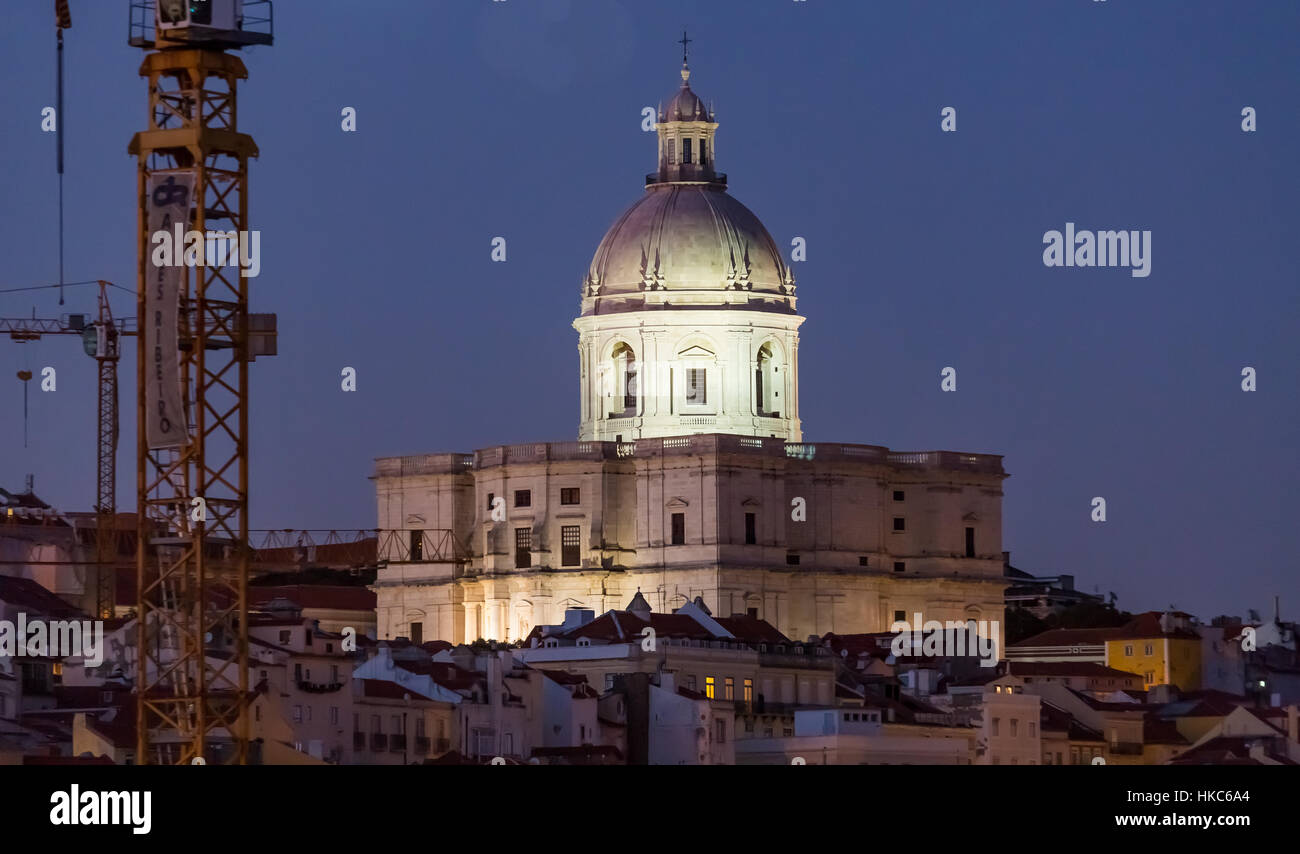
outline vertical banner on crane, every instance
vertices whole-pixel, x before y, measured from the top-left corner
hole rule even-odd
[[[180,296],[186,273],[180,246],[170,246],[171,252],[157,252],[160,247],[154,236],[162,233],[169,245],[174,231],[188,231],[195,177],[192,170],[167,170],[150,174],[146,191],[148,240],[146,266],[145,316],[139,319],[139,329],[145,346],[141,355],[146,359],[146,441],[150,449],[185,446],[189,440],[180,375],[178,328]]]

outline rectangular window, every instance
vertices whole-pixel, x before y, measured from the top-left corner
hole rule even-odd
[[[992,720],[992,727],[991,732],[992,736],[998,736],[1000,727],[1000,719],[995,716]]]
[[[340,674],[338,665],[331,665],[331,684],[340,684]]]
[[[796,553],[788,553],[786,560],[788,565],[800,565],[800,555]]]
[[[734,677],[725,677],[724,682],[724,694],[723,699],[729,701],[734,700]]]
[[[400,715],[392,715],[393,730],[393,734],[404,734],[405,730],[403,725],[404,721],[404,717]]]
[[[715,679],[711,676],[705,677],[705,694],[707,698],[711,700],[715,698]]]
[[[965,527],[965,556],[971,558],[975,558],[975,529],[972,527]]]
[[[869,567],[869,560],[867,556],[859,556],[859,565],[863,567]]]
[[[1153,654],[1153,648],[1151,644],[1145,645],[1144,653],[1149,656]]]
[[[752,513],[745,513],[745,544],[756,544],[756,514]]]
[[[1036,737],[1036,726],[1035,722],[1031,721],[1028,724],[1028,733],[1031,738]]]
[[[413,644],[417,646],[423,644],[423,629],[422,622],[417,622],[410,623],[410,639]]]
[[[423,558],[423,530],[412,530],[407,533],[409,533],[409,548],[410,554],[409,559],[412,561],[421,561]]]
[[[893,572],[905,572],[905,562],[899,561],[895,561],[893,565]]]
[[[329,721],[331,725],[337,725],[339,722],[339,707],[331,705],[329,715]]]
[[[683,151],[682,164],[692,164],[692,138],[683,138]]]
[[[894,622],[906,622],[906,615],[904,610],[894,610]]]
[[[299,723],[303,721],[303,707],[300,705],[294,705],[292,711],[292,722]]]
[[[1010,719],[1010,734],[1013,738],[1018,736],[1018,719]]]
[[[726,720],[720,718],[716,720],[716,741],[721,744],[726,742]]]
[[[707,370],[700,368],[688,368],[686,372],[686,403],[690,405],[705,405],[707,401]]]
[[[487,505],[486,509],[490,512],[493,508],[495,499],[495,494],[490,492],[489,492],[487,496]]]
[[[426,723],[424,717],[422,716],[416,719],[416,738],[422,738],[426,737]]]
[[[562,488],[560,492],[561,498],[560,505],[576,505],[580,504],[580,488]]]
[[[525,508],[531,506],[531,490],[516,490],[514,493],[514,508]]]
[[[371,734],[383,734],[381,715],[371,715]]]
[[[893,500],[897,502],[901,502],[905,500],[905,495],[904,491],[900,490],[894,490],[893,493]]]
[[[281,630],[279,633],[279,640],[281,644],[286,644],[290,643],[290,630]]]
[[[686,678],[686,686],[689,690],[693,691],[697,691],[697,677],[694,675],[688,675]]]
[[[580,526],[563,526],[561,530],[562,560],[562,566],[569,567],[575,567],[580,565]]]
[[[753,682],[751,678],[744,678],[742,687],[743,693],[742,699],[747,704],[752,703],[753,699]]]
[[[531,564],[531,539],[532,530],[528,527],[515,528],[515,568],[529,568]]]
[[[673,513],[671,516],[671,544],[676,545],[680,545],[685,543],[685,513]]]
[[[1130,645],[1125,645],[1124,650],[1124,656],[1133,656],[1133,647]]]
[[[905,531],[905,519],[902,517],[893,517],[893,531]]]

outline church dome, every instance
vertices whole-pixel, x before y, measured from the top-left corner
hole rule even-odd
[[[612,310],[636,310],[652,304],[705,305],[760,303],[765,310],[794,309],[794,281],[778,247],[757,216],[717,184],[670,182],[648,186],[644,196],[619,216],[599,244],[584,283],[584,300],[594,314]],[[628,301],[628,294],[649,299]],[[624,297],[611,304],[610,298]]]
[[[683,82],[682,87],[669,101],[666,108],[661,113],[660,121],[712,121],[712,114],[701,98],[692,91],[687,83]]]

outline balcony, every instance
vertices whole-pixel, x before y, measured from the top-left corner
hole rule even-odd
[[[381,733],[376,733],[370,735],[370,748],[372,752],[382,752],[387,747],[387,739],[385,735]]]
[[[343,687],[343,683],[339,682],[331,683],[311,683],[299,680],[296,684],[298,689],[307,693],[314,693],[319,694],[337,692]]]
[[[405,752],[407,743],[406,734],[394,734],[389,736],[389,748],[390,752],[399,753]]]
[[[353,749],[356,751],[361,751],[365,749],[366,741],[365,733],[361,732],[354,732],[353,737]]]

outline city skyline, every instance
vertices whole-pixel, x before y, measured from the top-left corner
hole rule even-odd
[[[751,22],[676,5],[649,22],[625,5],[439,9],[399,38],[428,35],[440,48],[406,56],[381,38],[382,21],[342,28],[340,14],[280,27],[274,51],[250,50],[240,123],[262,149],[252,167],[251,224],[263,232],[263,270],[252,286],[254,310],[280,314],[280,355],[256,366],[252,383],[252,528],[373,526],[372,458],[577,437],[573,297],[600,235],[654,166],[654,136],[641,130],[641,113],[674,89],[679,18],[692,30],[692,83],[719,111],[718,162],[734,194],[764,220],[782,250],[803,236],[809,260],[793,264],[800,288],[803,439],[1003,455],[1006,468],[1003,538],[1017,565],[1037,574],[1068,573],[1134,612],[1172,605],[1205,617],[1293,606],[1281,538],[1300,501],[1286,482],[1296,460],[1296,298],[1285,265],[1285,233],[1299,224],[1286,142],[1295,136],[1295,81],[1264,72],[1287,57],[1297,12],[1272,8],[1253,21],[1224,17],[1210,46],[1227,77],[1161,16],[1136,8],[1072,9],[1052,17],[1019,3],[919,20],[888,11],[792,6]],[[120,8],[85,9],[67,38],[67,280],[103,278],[134,288],[134,170],[125,145],[142,118],[144,82],[127,74],[95,78],[90,67],[134,67],[138,59],[119,37]],[[35,473],[37,494],[64,510],[88,509],[93,493],[93,364],[70,341],[48,340],[0,349],[4,373],[57,366],[58,392],[30,388],[32,442],[21,450],[21,385],[11,378],[0,394],[5,453],[0,485],[12,491]],[[2,239],[12,263],[0,291],[54,280],[53,135],[39,132],[40,107],[53,101],[52,46],[25,40],[9,52],[25,85],[0,95],[14,158],[35,166],[11,180]],[[1042,235],[1069,222],[1082,228],[1151,230],[1151,274],[1044,266]],[[61,309],[51,291],[0,293],[3,316],[93,310],[91,288],[69,288]],[[1049,47],[1025,38],[1049,20],[1086,36]],[[305,43],[356,54],[353,67],[306,62]],[[374,81],[426,79],[413,106]],[[134,493],[128,440],[119,447],[119,495]],[[1105,34],[1110,66],[1087,66],[1089,38]],[[1089,68],[1064,96],[1053,72]],[[1183,19],[1214,21],[1212,4],[1187,4]],[[1259,110],[1259,132],[1241,132],[1242,107]],[[1259,392],[1242,392],[1240,370],[1258,370]],[[941,369],[956,367],[958,391],[940,391]],[[940,131],[942,107],[957,109],[957,132]],[[340,131],[342,108],[357,109],[357,133]],[[491,262],[493,237],[508,239],[508,261]],[[340,390],[340,370],[357,368],[357,392]],[[1090,521],[1093,497],[1107,498],[1107,521]],[[122,437],[134,436],[133,406],[123,405]],[[134,314],[131,296],[119,292],[117,314]]]

